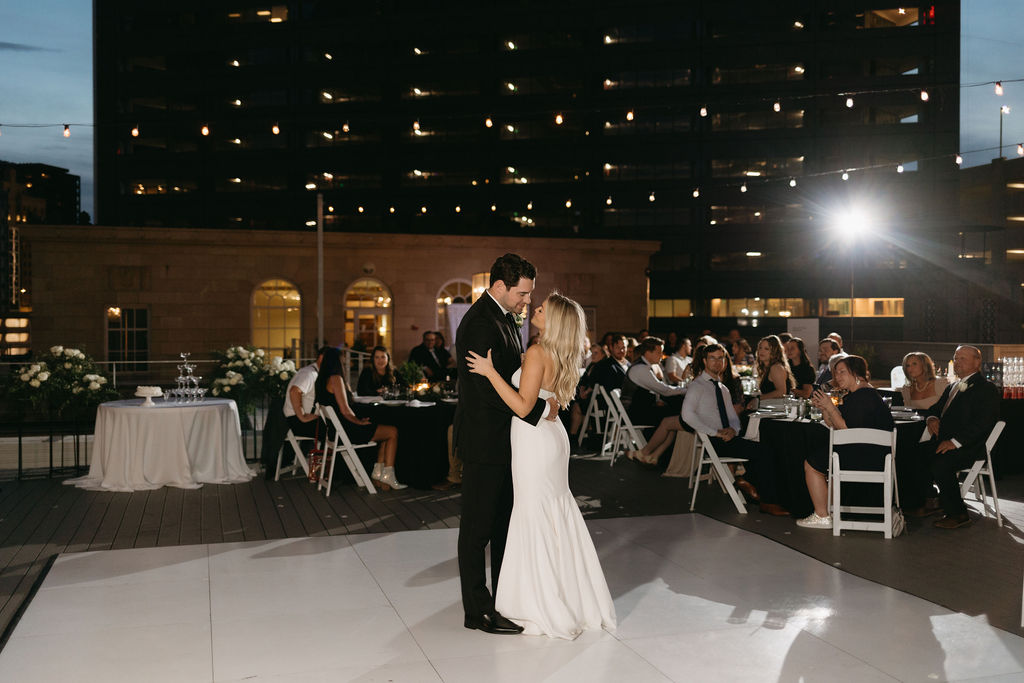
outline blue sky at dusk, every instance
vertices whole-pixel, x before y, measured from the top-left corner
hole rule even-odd
[[[66,168],[82,177],[82,208],[94,216],[92,77],[92,0],[8,0],[0,4],[0,160],[16,162],[40,162]],[[962,0],[961,84],[1001,80],[1024,79],[1024,43],[1018,35],[1024,20],[1024,3],[1020,0]],[[982,165],[998,155],[999,105],[1009,105],[1012,111],[1004,120],[1004,154],[1008,157],[1016,156],[1015,145],[1024,140],[1024,81],[1005,84],[1006,94],[997,98],[991,85],[961,89],[961,148],[967,165]],[[9,124],[54,124],[54,127],[16,128]],[[72,125],[72,136],[66,139],[61,135],[64,122]]]

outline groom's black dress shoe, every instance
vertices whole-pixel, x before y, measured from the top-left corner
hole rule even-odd
[[[523,631],[523,627],[519,626],[495,611],[475,617],[466,616],[464,623],[465,628],[481,630],[488,633],[497,634],[518,634]]]

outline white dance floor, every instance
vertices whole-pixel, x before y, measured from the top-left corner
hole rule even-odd
[[[571,642],[540,637],[490,635],[462,628],[454,529],[67,554],[58,559],[0,655],[0,681],[219,681],[384,681],[632,683],[651,681],[1024,681],[1024,639],[989,626],[983,617],[970,617],[845,573],[761,537],[699,515],[589,520],[618,612],[618,632],[588,632]]]

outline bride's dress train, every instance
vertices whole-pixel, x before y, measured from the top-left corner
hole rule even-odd
[[[535,427],[513,417],[511,433],[514,506],[496,596],[496,610],[523,626],[525,633],[572,639],[585,629],[614,629],[616,624],[614,606],[590,535],[568,485],[569,440],[561,421],[543,420]],[[552,393],[541,389],[540,398],[547,399]]]

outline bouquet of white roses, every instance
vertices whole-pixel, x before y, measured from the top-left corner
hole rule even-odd
[[[269,357],[263,349],[250,346],[233,346],[222,352],[214,352],[219,362],[211,384],[211,395],[235,399],[242,408],[247,408],[259,402],[265,397],[273,399],[283,397],[288,383],[297,371],[294,361],[283,359],[279,356]]]
[[[57,345],[52,347],[33,362],[17,369],[7,382],[6,395],[15,401],[29,403],[38,411],[64,417],[83,413],[103,402],[117,398],[118,394],[112,388],[107,378],[96,366],[93,360],[80,350]]]

